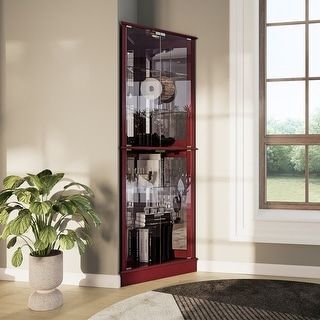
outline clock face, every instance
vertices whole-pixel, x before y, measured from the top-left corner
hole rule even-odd
[[[150,100],[154,100],[158,98],[162,93],[163,89],[162,85],[160,81],[154,78],[146,78],[142,83],[141,81],[140,92],[141,90],[141,95]]]

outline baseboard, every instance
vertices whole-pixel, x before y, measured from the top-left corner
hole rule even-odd
[[[320,267],[316,266],[289,265],[275,264],[253,263],[244,263],[232,262],[220,261],[198,260],[197,271],[208,272],[228,273],[241,274],[260,275],[275,276],[287,277],[310,278],[319,278],[320,272]]]
[[[85,286],[91,287],[114,288],[120,288],[121,280],[119,275],[90,274],[86,273],[76,273],[64,272],[64,278],[62,284],[70,285]],[[28,270],[24,269],[0,268],[0,280],[13,281],[17,281],[28,282],[29,275],[28,274]]]
[[[24,269],[3,268],[2,268],[0,268],[0,280],[11,281],[16,281],[27,282],[28,280],[29,275],[28,274],[28,270]]]
[[[310,278],[319,278],[320,272],[320,267],[316,266],[287,265],[277,264],[247,263],[220,261],[198,260],[197,269],[200,272],[212,272],[223,273],[244,274],[257,275],[276,276],[287,277]],[[120,288],[121,280],[119,275],[90,274],[80,273],[73,273],[65,272],[64,277],[63,284],[70,285],[109,288]],[[24,269],[0,268],[0,280],[13,281],[17,281],[28,282],[28,270]]]
[[[120,275],[110,275],[100,274],[78,273],[65,273],[64,275],[64,279],[63,284],[76,285],[92,287],[111,288],[120,288],[121,286],[121,280]]]

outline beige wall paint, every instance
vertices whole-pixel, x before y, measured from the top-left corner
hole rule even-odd
[[[119,17],[119,21],[123,21],[128,22],[137,23],[138,13],[138,5],[137,0],[118,0],[118,7]]]
[[[229,1],[225,0],[160,0],[139,0],[138,23],[197,36],[197,60],[196,64],[197,74],[196,84],[197,98],[197,146],[199,150],[197,154],[197,257],[201,260],[209,260],[303,265],[320,266],[319,248],[315,246],[257,244],[245,242],[233,242],[229,241],[230,229],[230,209],[229,205],[231,201],[230,186],[230,142],[230,129],[231,121],[229,109]]]
[[[4,2],[0,1],[0,181],[3,181],[6,164],[6,156],[4,144],[4,111],[3,113],[4,105],[4,95],[5,91],[4,84],[4,79],[5,57],[5,39],[4,20],[3,3]],[[6,247],[4,242],[0,240],[0,267],[6,265],[6,255],[4,254],[6,251]],[[0,232],[2,232],[2,227],[0,227]]]
[[[44,168],[65,172],[68,177],[76,179],[93,187],[96,194],[96,207],[103,221],[102,228],[93,234],[94,244],[81,260],[76,250],[65,253],[65,271],[111,274],[118,274],[119,262],[119,231],[118,126],[119,107],[118,94],[118,2],[114,0],[30,0],[26,1],[14,0],[3,0],[6,48],[6,67],[3,71],[6,81],[5,118],[5,151],[7,166],[4,174],[23,174],[27,172],[36,172]]]

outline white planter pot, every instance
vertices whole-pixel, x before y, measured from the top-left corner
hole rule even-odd
[[[29,256],[29,278],[30,286],[36,290],[29,296],[28,307],[33,310],[40,311],[52,310],[60,307],[63,303],[63,295],[57,288],[62,283],[63,277],[63,253],[60,251],[54,251],[55,255],[44,257]]]

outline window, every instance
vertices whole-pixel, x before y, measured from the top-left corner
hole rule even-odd
[[[259,196],[260,208],[281,209],[320,209],[320,40],[320,0],[260,0],[260,130],[260,189]]]

